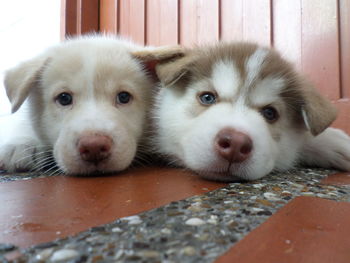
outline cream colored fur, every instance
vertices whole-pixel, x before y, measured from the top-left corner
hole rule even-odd
[[[153,84],[140,60],[140,53],[145,49],[127,41],[111,37],[95,36],[88,36],[67,41],[50,48],[38,56],[28,61],[22,63],[7,72],[5,76],[5,86],[14,114],[1,120],[0,129],[0,168],[10,171],[18,171],[35,170],[56,163],[59,171],[71,174],[88,174],[98,172],[114,172],[126,169],[133,161],[140,141],[144,131],[145,119]],[[87,163],[80,158],[77,146],[79,139],[88,134],[101,134],[112,139],[111,157],[105,161],[98,164]],[[73,95],[73,104],[68,106],[61,106],[55,99],[61,92],[68,92]],[[124,105],[116,104],[116,95],[122,91],[128,91],[132,96],[131,102]],[[57,171],[55,167],[48,171]]]

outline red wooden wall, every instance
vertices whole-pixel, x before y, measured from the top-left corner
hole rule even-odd
[[[128,37],[141,44],[153,45],[178,44],[189,46],[196,44],[215,42],[219,40],[232,41],[246,40],[276,47],[287,58],[296,64],[297,68],[306,74],[315,84],[319,90],[336,104],[340,111],[338,119],[334,125],[350,132],[350,102],[348,98],[350,94],[350,0],[184,0],[99,0],[88,1],[80,0],[65,0],[61,1],[78,3],[86,2],[96,6],[98,1],[99,7],[94,9],[98,12],[99,25],[92,25],[79,33],[91,30],[98,30],[103,32],[118,33]]]

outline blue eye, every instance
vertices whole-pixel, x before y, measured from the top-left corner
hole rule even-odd
[[[72,104],[73,102],[73,96],[71,94],[64,92],[62,93],[61,93],[57,96],[55,100],[60,104],[63,106],[67,106]]]
[[[211,92],[206,92],[199,95],[199,97],[200,103],[204,105],[211,105],[216,103],[216,95]]]
[[[265,106],[267,107],[262,108],[261,113],[266,120],[271,123],[277,121],[279,117],[279,115],[277,111],[274,107],[270,106]]]
[[[129,93],[124,91],[117,94],[116,102],[119,104],[125,104],[130,103],[128,102],[132,99],[132,95]]]

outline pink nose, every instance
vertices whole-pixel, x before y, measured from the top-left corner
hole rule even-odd
[[[80,154],[82,160],[86,161],[87,162],[93,163],[96,165],[101,162],[101,161],[109,158],[111,149],[113,143],[111,138],[107,136],[103,135],[86,135],[81,138],[78,142],[78,150]]]
[[[239,132],[231,128],[225,128],[220,131],[216,136],[214,144],[215,149],[218,154],[223,158],[232,163],[238,163],[242,162],[248,158],[253,148],[253,143],[249,136],[241,132]]]

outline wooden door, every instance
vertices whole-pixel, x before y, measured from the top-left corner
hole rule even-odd
[[[283,56],[295,63],[298,69],[310,78],[318,89],[334,103],[339,110],[339,117],[333,125],[350,132],[350,0],[200,0],[95,0],[91,1],[75,0],[61,0],[67,3],[84,7],[83,3],[90,3],[86,10],[94,9],[99,12],[92,16],[92,20],[86,18],[83,12],[75,18],[75,23],[73,27],[76,33],[85,32],[89,29],[124,35],[141,44],[153,45],[178,44],[189,46],[198,44],[215,42],[219,40],[232,41],[243,40],[252,41],[277,48]],[[91,21],[95,21],[98,16],[98,23],[93,22],[91,26]],[[99,4],[99,8],[92,7]]]

